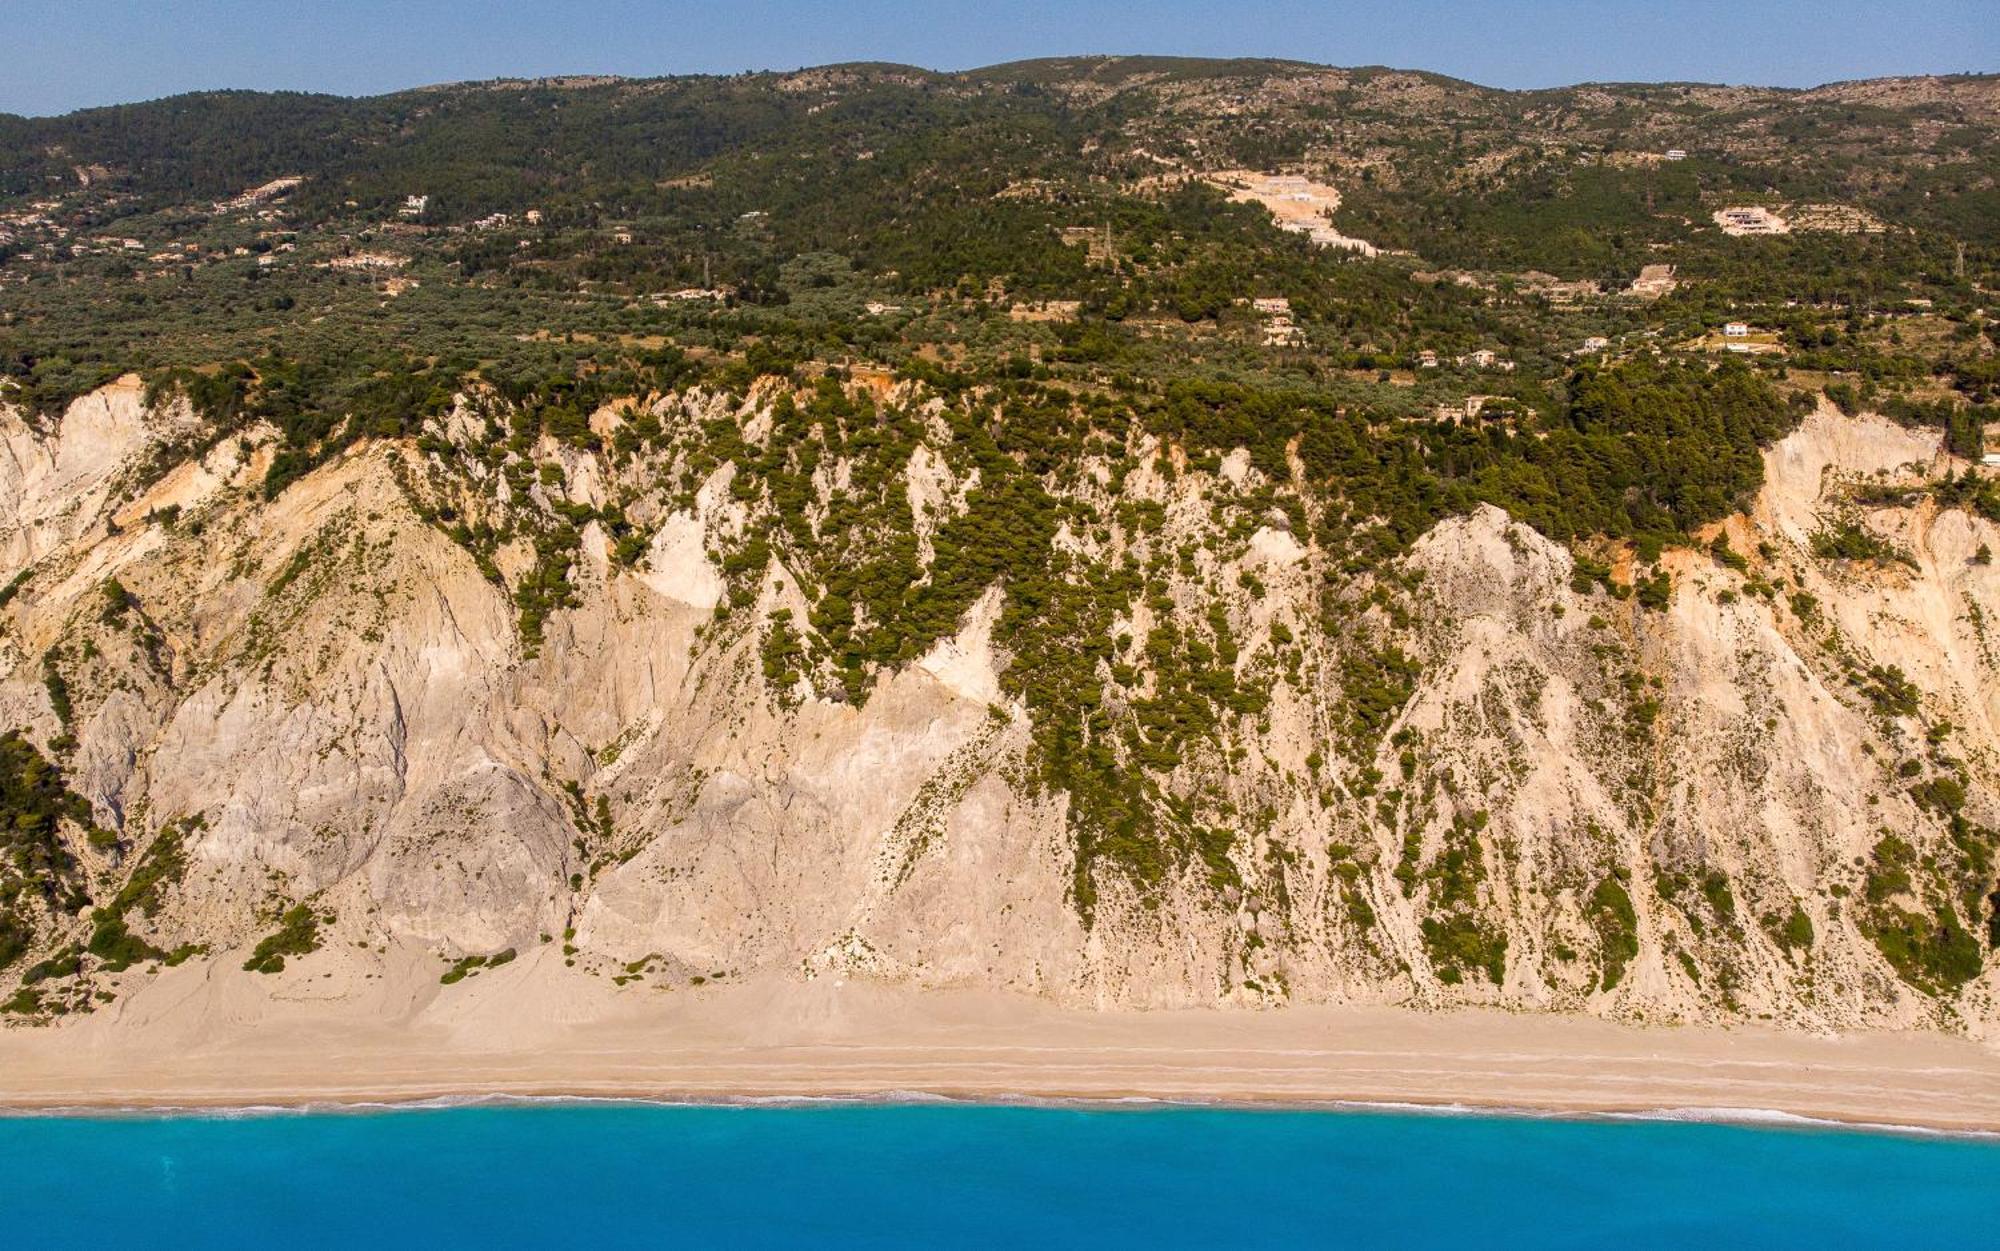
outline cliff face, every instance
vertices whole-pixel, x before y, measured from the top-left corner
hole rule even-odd
[[[130,380],[84,397],[49,431],[0,413],[0,580],[14,583],[0,630],[0,728],[22,727],[92,808],[99,836],[62,826],[89,907],[24,894],[15,904],[34,941],[0,976],[20,1020],[135,991],[154,965],[101,937],[109,916],[156,957],[214,961],[216,976],[396,1012],[366,989],[377,960],[559,951],[576,976],[669,987],[757,972],[1012,987],[1079,1004],[1489,1003],[1654,1020],[1768,1019],[1799,1027],[1891,1025],[1995,1033],[2000,966],[1991,949],[1998,688],[1987,624],[2000,603],[2000,575],[1983,557],[2000,529],[1931,489],[1952,466],[1933,435],[1822,409],[1766,454],[1766,488],[1713,551],[1669,550],[1635,579],[1629,550],[1588,563],[1490,507],[1445,521],[1383,567],[1356,573],[1245,454],[1202,465],[1149,442],[1065,490],[1117,523],[1060,523],[1050,549],[1074,568],[1151,561],[1160,589],[1118,597],[1103,632],[1119,640],[1087,701],[1113,720],[1151,715],[1177,678],[1161,637],[1195,639],[1234,695],[1192,747],[1122,768],[1193,840],[1155,865],[1078,852],[1104,842],[1083,799],[1047,784],[1048,739],[1020,682],[1004,582],[981,588],[950,631],[851,687],[819,655],[826,605],[764,532],[775,524],[730,457],[699,454],[722,431],[751,454],[776,439],[770,391],[742,404],[696,393],[590,418],[605,448],[498,446],[479,403],[463,403],[421,442],[363,443],[265,499],[271,437],[255,429],[206,445],[184,404],[151,408]],[[917,568],[927,570],[978,483],[938,408],[897,482]],[[811,471],[827,508],[852,469],[835,460]],[[637,419],[665,431],[635,450],[617,437]],[[1324,608],[1329,585],[1353,592],[1339,617]]]

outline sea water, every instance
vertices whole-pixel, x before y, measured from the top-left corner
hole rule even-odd
[[[1570,1120],[1343,1111],[864,1104],[717,1106],[570,1103],[297,1114],[50,1116],[0,1118],[0,1190],[10,1248],[364,1248],[887,1247],[1618,1247],[1781,1248],[1981,1246],[2000,1228],[2000,1144],[1993,1140],[1650,1120]]]

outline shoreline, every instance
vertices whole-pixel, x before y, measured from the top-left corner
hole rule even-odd
[[[621,990],[531,957],[453,988],[440,987],[431,961],[371,984],[368,997],[211,966],[171,969],[100,1012],[50,1025],[0,1029],[0,1115],[146,1115],[379,1110],[487,1102],[609,1101],[747,1106],[799,1102],[1254,1108],[1548,1118],[1695,1120],[1878,1132],[2000,1136],[2000,1048],[1960,1037],[1892,1032],[1815,1035],[1760,1027],[1634,1026],[1594,1018],[1475,1010],[1432,1012],[1381,1006],[1297,1006],[1270,1010],[1066,1008],[1025,994],[775,977],[697,991]]]
[[[1336,1098],[1159,1097],[1137,1093],[1074,1095],[1027,1093],[1002,1094],[920,1090],[868,1093],[769,1094],[577,1093],[552,1091],[539,1092],[440,1093],[391,1098],[362,1096],[263,1100],[245,1103],[200,1100],[45,1104],[33,1101],[0,1103],[0,1121],[43,1119],[247,1119],[267,1117],[361,1116],[493,1108],[556,1108],[573,1107],[729,1109],[749,1111],[815,1108],[888,1108],[943,1107],[1127,1113],[1204,1111],[1406,1116],[1609,1124],[1686,1124],[1781,1132],[1831,1132],[2000,1144],[2000,1128],[1961,1128],[1939,1124],[1879,1122],[1769,1108],[1703,1107],[1625,1108],[1468,1102],[1415,1102]]]

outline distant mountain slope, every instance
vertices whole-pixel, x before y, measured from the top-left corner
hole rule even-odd
[[[1463,192],[1462,176],[1476,170],[1493,187],[1530,181],[1583,156],[1689,150],[1704,185],[1750,193],[1861,199],[1896,222],[1938,224],[1923,194],[1949,184],[1959,197],[1992,194],[2000,80],[1990,76],[1875,80],[1803,91],[1680,84],[1616,84],[1509,93],[1430,74],[1377,68],[1340,70],[1295,62],[1132,58],[1052,58],[951,75],[872,63],[723,78],[529,80],[445,86],[357,100],[289,93],[216,92],[0,124],[0,189],[19,196],[72,181],[79,167],[103,167],[102,181],[152,204],[228,194],[284,173],[315,177],[302,201],[316,212],[389,203],[403,186],[430,185],[441,215],[523,210],[555,194],[583,199],[634,194],[636,187],[732,157],[806,158],[878,148],[904,134],[987,125],[1041,132],[1004,155],[1019,176],[1116,176],[1115,157],[1136,147],[1177,160],[1251,166],[1304,161],[1376,178],[1394,206]],[[1979,227],[1981,215],[1967,210],[1952,220]]]

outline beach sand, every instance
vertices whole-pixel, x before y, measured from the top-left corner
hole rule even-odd
[[[283,1105],[408,1101],[501,1095],[707,1099],[768,1096],[1141,1098],[1231,1102],[1363,1102],[1591,1113],[1678,1111],[1733,1120],[1770,1112],[1856,1123],[2000,1132],[2000,1048],[1925,1033],[1816,1036],[1767,1029],[1643,1028],[1578,1017],[1475,1011],[1428,1013],[1388,1007],[1297,1007],[1277,1010],[1081,1011],[992,991],[915,990],[852,979],[777,979],[666,990],[581,975],[546,949],[452,987],[438,987],[436,962],[411,960],[350,987],[329,978],[262,978],[217,965],[168,970],[113,1006],[48,1027],[0,1029],[0,1105],[16,1109]]]

